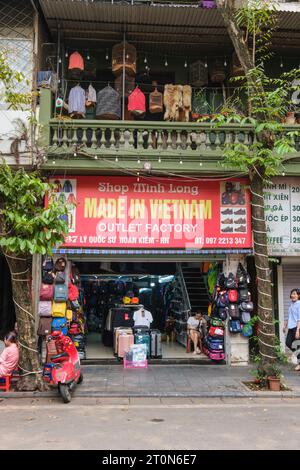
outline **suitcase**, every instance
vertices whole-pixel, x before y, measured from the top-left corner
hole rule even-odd
[[[118,338],[121,332],[129,334],[129,335],[132,334],[132,329],[130,328],[122,327],[118,327],[114,329],[114,340],[113,344],[114,350],[114,354],[117,355],[118,351]]]
[[[126,308],[115,308],[111,309],[112,311],[112,329],[119,327],[129,327],[127,328],[133,327],[134,323],[133,318],[134,310],[135,309],[130,307],[128,308],[124,307]]]
[[[151,349],[150,347],[151,357],[154,358],[162,358],[162,351],[161,332],[158,330],[152,330],[150,335],[151,337]]]
[[[151,356],[150,355],[150,335],[146,333],[138,333],[134,334],[134,344],[146,344],[147,348],[147,357]]]
[[[126,352],[130,350],[130,347],[133,343],[134,345],[134,335],[132,334],[125,334],[120,333],[118,336],[118,347],[117,354],[118,358],[122,358],[125,356]]]
[[[140,326],[138,325],[133,327],[133,333],[136,334],[150,334],[150,328],[147,326],[142,325]]]

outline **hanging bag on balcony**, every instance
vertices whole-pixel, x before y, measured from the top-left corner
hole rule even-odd
[[[109,85],[103,89],[99,91],[97,96],[97,100],[96,119],[107,119],[111,120],[116,119],[121,119],[121,99],[119,93],[115,90]]]
[[[140,87],[136,87],[134,91],[129,95],[128,100],[128,111],[131,111],[132,114],[137,117],[142,117],[145,115],[146,109],[146,101],[144,93],[138,88]]]

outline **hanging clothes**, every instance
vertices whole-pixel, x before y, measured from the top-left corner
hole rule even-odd
[[[84,71],[84,61],[82,57],[78,52],[75,52],[71,54],[69,60],[69,70],[78,69],[82,71]]]
[[[85,90],[78,84],[70,90],[69,99],[69,114],[80,114],[84,117],[86,112],[85,101],[86,101],[86,97]]]
[[[128,100],[128,110],[130,111],[136,116],[142,117],[145,114],[146,110],[146,101],[144,93],[138,88],[140,87],[136,87],[133,92],[129,95]]]
[[[98,92],[97,98],[97,102],[96,117],[99,119],[121,119],[121,99],[119,93],[110,86],[109,85]]]
[[[87,101],[94,102],[92,103],[97,103],[97,94],[95,88],[90,84],[86,93],[86,97]]]

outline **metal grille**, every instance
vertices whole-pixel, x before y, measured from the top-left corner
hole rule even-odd
[[[32,38],[33,34],[33,10],[31,5],[29,1],[25,0],[0,0],[0,37],[5,38],[19,38],[28,39]]]

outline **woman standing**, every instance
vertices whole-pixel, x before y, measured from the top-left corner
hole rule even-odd
[[[283,330],[286,335],[287,332],[286,341],[286,346],[292,350],[292,344],[295,339],[300,339],[300,291],[299,289],[293,289],[290,294],[291,302],[288,313],[288,320],[284,322],[284,326]],[[298,364],[295,369],[296,371],[300,371],[300,364]]]

